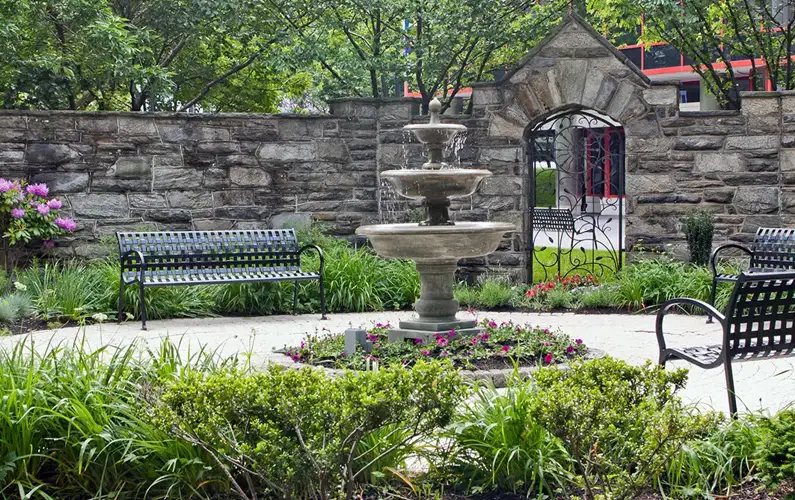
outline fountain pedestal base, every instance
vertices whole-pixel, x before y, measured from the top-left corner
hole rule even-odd
[[[453,290],[457,261],[445,261],[443,262],[417,262],[416,266],[420,275],[421,287],[421,296],[414,305],[419,317],[416,319],[400,321],[399,328],[388,330],[388,338],[390,342],[394,342],[406,339],[421,339],[426,343],[433,342],[436,334],[447,336],[451,330],[455,330],[460,335],[474,335],[480,333],[482,329],[477,327],[477,320],[462,320],[455,317],[459,309],[459,303],[454,297]]]

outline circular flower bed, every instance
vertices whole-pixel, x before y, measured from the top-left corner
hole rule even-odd
[[[344,349],[344,335],[326,332],[318,335],[310,335],[297,347],[285,347],[284,354],[296,362],[344,369],[367,370],[374,366],[411,365],[420,359],[448,359],[457,367],[468,370],[484,370],[561,363],[584,355],[589,351],[581,339],[574,339],[561,332],[554,332],[547,329],[516,325],[511,322],[496,323],[490,320],[483,320],[480,325],[484,330],[478,335],[464,335],[454,330],[441,334],[436,334],[431,342],[425,343],[418,339],[392,343],[387,341],[388,324],[378,324],[367,332],[369,352],[362,346],[358,346],[355,353],[346,356]]]

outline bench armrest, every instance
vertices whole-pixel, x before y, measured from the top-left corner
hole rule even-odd
[[[664,341],[663,322],[664,318],[671,309],[681,305],[690,305],[704,310],[717,319],[721,325],[725,325],[725,316],[719,311],[711,305],[699,300],[690,298],[676,298],[667,301],[661,305],[656,317],[656,334],[659,347],[661,352],[666,349],[665,339]]]
[[[127,258],[128,258],[132,255],[137,255],[140,262],[137,266],[139,270],[139,280],[142,284],[144,280],[145,266],[145,257],[140,251],[136,250],[132,250],[127,252],[126,252],[120,256],[120,265],[121,269],[120,271],[123,280],[124,272],[124,264]]]
[[[308,250],[314,250],[319,257],[320,265],[319,272],[322,277],[324,270],[324,255],[322,250],[319,246],[312,244],[304,246],[298,252],[299,258],[302,253]]]
[[[734,243],[729,243],[720,246],[713,251],[710,258],[710,266],[714,277],[718,275],[716,267],[717,263],[717,258],[720,251],[731,248],[738,249],[746,253],[750,256],[753,255],[752,251],[746,247],[742,245]]]

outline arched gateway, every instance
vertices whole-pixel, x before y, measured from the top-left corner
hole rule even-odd
[[[475,113],[488,121],[488,144],[505,144],[521,147],[524,154],[520,173],[522,190],[520,196],[522,234],[518,244],[522,247],[527,279],[537,281],[551,278],[558,274],[589,273],[600,275],[620,268],[623,252],[637,241],[639,234],[649,235],[648,217],[635,217],[637,208],[633,193],[659,192],[656,184],[671,185],[670,175],[665,172],[634,172],[641,154],[645,160],[658,156],[661,163],[670,159],[670,142],[663,132],[660,121],[678,116],[678,88],[676,84],[654,84],[623,55],[579,17],[572,14],[500,81],[476,86],[473,95]],[[672,227],[660,232],[670,233]]]

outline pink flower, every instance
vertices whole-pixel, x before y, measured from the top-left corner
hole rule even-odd
[[[472,338],[471,341],[472,344],[475,345],[478,343],[479,339],[476,335],[475,337]]]
[[[552,362],[553,360],[553,355],[550,353],[548,353],[544,358],[544,362],[548,364]]]
[[[50,240],[44,240],[43,242],[43,246],[46,248],[54,248],[55,244],[54,241]]]
[[[60,228],[68,232],[73,232],[76,230],[77,226],[74,220],[67,218],[59,217],[54,219],[53,223]]]
[[[575,343],[578,345],[581,345],[583,343],[582,339],[576,339]]]
[[[20,208],[15,208],[11,210],[11,214],[13,218],[18,219],[22,218],[24,217],[26,213],[24,209]]]
[[[36,210],[42,215],[46,215],[49,213],[50,209],[47,205],[43,204],[39,204],[36,206]]]
[[[449,356],[449,352],[447,351],[443,351],[440,356],[443,357],[447,357]]]
[[[492,320],[488,322],[488,327],[492,328],[496,328],[497,327],[497,323],[494,321]]]
[[[51,199],[46,202],[46,205],[51,209],[61,209],[63,205],[61,201],[57,199]]]
[[[40,183],[42,184],[31,184],[26,187],[26,192],[29,194],[42,197],[43,198],[48,196],[49,190],[46,184]]]
[[[483,333],[481,336],[481,340],[486,341],[487,341],[491,338],[490,337],[489,333]]]
[[[4,179],[0,178],[0,192],[7,192],[14,188],[14,184],[11,182]]]
[[[501,350],[503,353],[507,353],[510,349],[510,346],[506,345],[503,345],[501,349]]]
[[[420,345],[423,344],[423,339],[419,338],[415,338],[414,340],[414,344],[416,345]]]
[[[573,346],[569,345],[566,350],[567,353],[571,353],[573,352],[575,348]]]
[[[424,349],[420,351],[424,356],[428,356],[430,355],[430,351],[429,351],[425,349]]]
[[[448,333],[448,338],[452,339],[453,338],[455,334],[455,330],[453,329],[451,329]]]
[[[445,347],[449,345],[449,341],[447,338],[441,337],[437,339],[436,342],[440,347]]]

